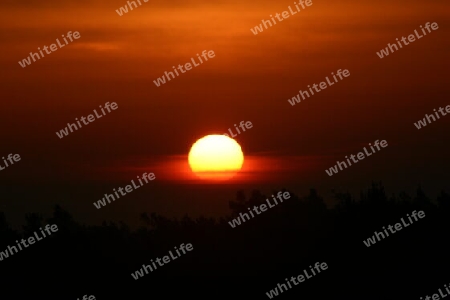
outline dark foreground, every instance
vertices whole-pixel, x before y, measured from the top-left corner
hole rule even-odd
[[[336,194],[335,198],[339,203],[335,208],[327,209],[322,198],[313,189],[307,197],[296,196],[234,228],[227,223],[249,207],[265,202],[266,197],[255,190],[249,198],[239,191],[235,201],[230,201],[231,218],[217,220],[204,218],[173,220],[154,214],[141,214],[143,227],[131,232],[126,224],[105,223],[101,226],[86,226],[78,223],[62,208],[56,206],[52,217],[46,221],[36,214],[26,215],[27,223],[21,233],[11,230],[2,214],[0,218],[0,251],[5,251],[8,245],[16,245],[16,240],[30,237],[45,224],[56,224],[59,231],[0,262],[0,270],[2,286],[0,299],[81,299],[83,295],[93,295],[98,299],[177,299],[181,296],[190,299],[270,299],[266,294],[287,278],[296,277],[317,262],[326,262],[329,268],[272,299],[418,299],[436,293],[450,282],[448,234],[450,222],[450,196],[444,192],[436,199],[429,199],[419,188],[415,196],[403,194],[388,197],[381,185],[374,184],[356,200],[347,194]],[[414,211],[424,211],[425,217],[367,248],[363,242],[385,226],[399,222]],[[130,275],[152,260],[161,258],[183,243],[193,245],[193,249],[137,280]]]

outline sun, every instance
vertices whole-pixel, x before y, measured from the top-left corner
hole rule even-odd
[[[244,160],[244,156],[240,146],[235,140],[224,135],[208,135],[196,141],[192,146],[189,153],[188,159],[191,170],[199,177],[205,179],[223,180],[232,178],[242,167]]]

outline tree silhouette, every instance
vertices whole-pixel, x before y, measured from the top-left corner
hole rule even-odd
[[[405,193],[388,197],[382,183],[374,183],[356,199],[348,192],[333,193],[337,205],[328,208],[316,189],[310,189],[308,196],[299,197],[290,191],[290,198],[234,228],[227,223],[255,205],[263,203],[269,197],[254,189],[247,198],[244,191],[237,191],[235,200],[229,201],[230,215],[219,219],[200,217],[193,219],[186,215],[179,219],[169,219],[154,212],[140,214],[142,226],[133,231],[123,222],[103,222],[101,226],[88,226],[77,223],[70,213],[59,206],[55,206],[52,216],[45,220],[41,215],[34,213],[26,214],[23,232],[15,231],[8,225],[4,213],[0,213],[1,252],[21,237],[27,238],[45,224],[57,224],[59,232],[0,262],[5,287],[14,286],[14,282],[20,281],[26,284],[33,282],[43,286],[51,282],[52,286],[65,287],[64,297],[74,299],[91,291],[99,299],[144,299],[150,294],[153,298],[174,297],[179,292],[185,296],[194,295],[199,298],[264,297],[266,292],[292,276],[296,276],[316,262],[327,262],[330,270],[285,293],[289,299],[307,296],[320,299],[336,298],[361,299],[361,292],[365,299],[400,298],[410,298],[425,294],[447,279],[435,266],[448,267],[448,247],[445,238],[449,226],[450,195],[443,191],[433,203],[419,187],[414,198]],[[414,210],[424,210],[427,217],[368,248],[362,242],[384,226],[393,225]],[[137,281],[129,275],[154,259],[161,258],[183,243],[193,243],[194,250],[146,275]],[[34,297],[39,293],[47,295],[52,291],[56,299],[62,296],[50,289],[33,293]],[[373,285],[380,278],[384,280],[374,290]],[[421,280],[426,273],[426,282]],[[25,295],[27,291],[23,290],[20,295]]]

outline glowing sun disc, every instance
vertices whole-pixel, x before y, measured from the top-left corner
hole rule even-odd
[[[242,167],[244,159],[243,153],[239,144],[233,139],[224,135],[208,135],[196,141],[192,146],[189,153],[188,160],[192,171],[200,178],[217,179],[228,179],[235,175]]]

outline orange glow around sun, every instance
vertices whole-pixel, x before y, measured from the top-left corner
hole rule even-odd
[[[223,135],[208,135],[196,141],[192,146],[189,153],[188,159],[191,170],[199,177],[203,179],[224,180],[231,178],[242,168],[244,157],[243,153],[239,144],[233,139]]]

